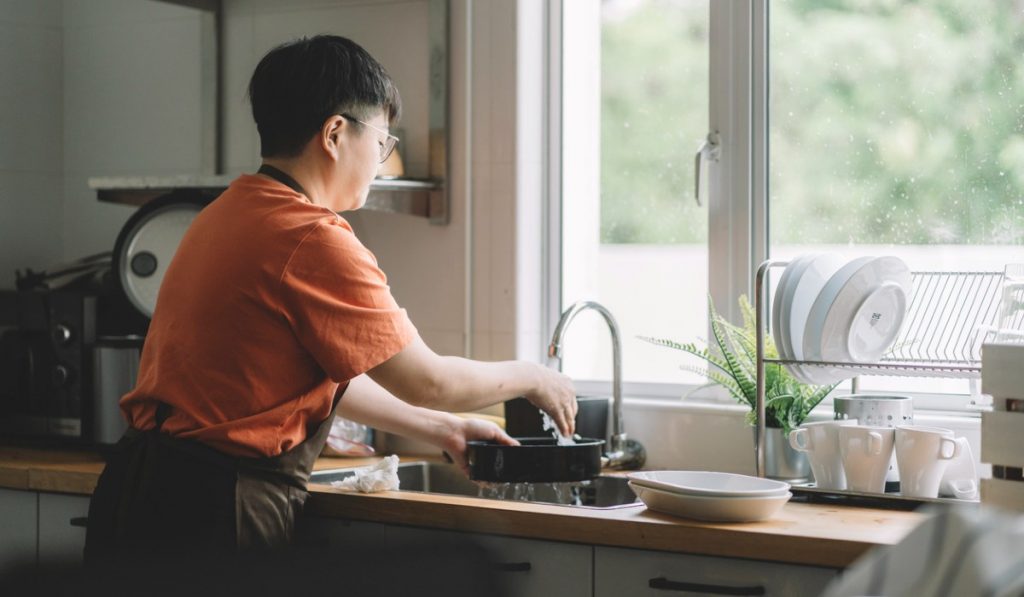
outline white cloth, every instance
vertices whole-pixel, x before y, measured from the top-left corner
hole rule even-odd
[[[342,480],[333,482],[332,486],[344,489],[355,490],[364,493],[368,493],[392,490],[398,490],[400,484],[397,472],[399,461],[398,455],[390,455],[373,465],[356,469],[355,474]]]
[[[824,594],[828,597],[877,596],[925,597],[982,595],[995,597],[1018,596],[1024,593],[1024,551],[1020,547],[1024,542],[1024,516],[994,509],[961,507],[941,510],[923,522],[896,546],[874,548],[833,582]]]

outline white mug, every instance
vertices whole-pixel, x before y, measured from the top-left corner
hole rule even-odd
[[[896,427],[895,447],[900,476],[900,487],[902,496],[932,498],[938,497],[939,486],[946,468],[950,462],[960,454],[961,446],[957,443],[952,430],[943,428],[912,425]]]
[[[887,427],[876,427],[857,425],[839,427],[838,431],[840,451],[848,488],[859,492],[884,493],[886,477],[894,449],[895,429]]]
[[[807,453],[817,488],[826,489],[845,490],[847,486],[839,445],[838,431],[840,427],[855,425],[859,422],[855,419],[845,419],[806,423],[790,432],[789,443],[794,450]]]

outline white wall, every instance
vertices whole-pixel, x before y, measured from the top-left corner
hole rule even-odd
[[[406,307],[426,342],[442,354],[464,355],[470,319],[472,356],[483,359],[513,358],[515,354],[515,167],[515,3],[495,0],[450,1],[449,140],[451,219],[446,226],[433,226],[420,218],[371,212],[345,214],[364,243],[376,254],[400,304]],[[397,0],[361,1],[299,0],[286,5],[268,0],[228,0],[225,4],[227,159],[228,171],[252,171],[259,163],[258,140],[245,95],[247,82],[258,60],[275,45],[298,36],[331,33],[350,37],[380,60],[398,84],[404,103],[400,149],[408,174],[423,176],[427,171],[428,3],[424,0]],[[467,20],[471,18],[473,31],[467,36]]]
[[[64,258],[71,259],[97,252],[112,250],[119,230],[135,208],[98,202],[86,184],[89,177],[198,173],[202,169],[200,91],[200,11],[149,0],[63,0],[63,165],[65,178],[62,237]]]
[[[0,288],[14,288],[14,270],[29,267],[39,269],[60,261],[62,254],[62,228],[61,223],[63,184],[62,143],[62,69],[61,0],[1,0],[0,5],[0,97]]]
[[[0,88],[0,198],[4,216],[0,221],[0,286],[12,286],[14,267],[40,267],[110,249],[133,208],[98,202],[86,179],[96,176],[191,174],[203,171],[201,99],[201,23],[199,11],[150,0],[7,0],[0,4],[0,73],[20,83]],[[377,255],[400,303],[407,308],[426,341],[441,354],[465,354],[468,346],[476,359],[500,359],[516,357],[516,139],[516,3],[497,0],[450,1],[450,171],[451,221],[445,226],[433,226],[421,218],[369,212],[347,214],[360,237]],[[298,36],[331,33],[348,36],[366,47],[389,70],[402,92],[404,103],[400,148],[409,175],[427,174],[428,3],[424,0],[299,0],[283,3],[267,0],[225,0],[225,168],[231,173],[254,170],[259,164],[258,140],[244,91],[257,61],[273,46]]]

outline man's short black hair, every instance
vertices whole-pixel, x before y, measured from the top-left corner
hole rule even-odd
[[[248,92],[261,142],[261,156],[266,157],[293,157],[299,154],[330,116],[344,112],[364,121],[380,111],[386,112],[390,125],[398,120],[401,109],[401,100],[396,87],[384,68],[363,48],[347,38],[331,35],[320,35],[289,42],[274,48],[260,61],[250,81]]]

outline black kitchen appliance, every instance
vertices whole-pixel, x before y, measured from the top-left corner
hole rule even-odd
[[[119,294],[111,279],[110,254],[106,253],[40,272],[29,270],[17,272],[17,290],[0,290],[0,438],[60,440],[70,444],[111,444],[117,441],[126,426],[118,410],[118,394],[133,387],[141,347],[148,320],[132,310],[124,296]]]
[[[182,237],[199,211],[213,199],[209,194],[175,191],[151,200],[135,211],[122,228],[111,252],[91,256],[43,271],[17,271],[17,290],[0,292],[0,438],[59,440],[78,444],[105,445],[117,442],[127,425],[119,411],[119,399],[134,387],[138,371],[142,347],[162,279]]]
[[[0,291],[0,435],[6,438],[59,438],[72,442],[94,443],[92,433],[96,415],[103,407],[93,401],[95,379],[92,361],[92,351],[98,337],[99,296],[72,290],[24,290],[20,291]]]

